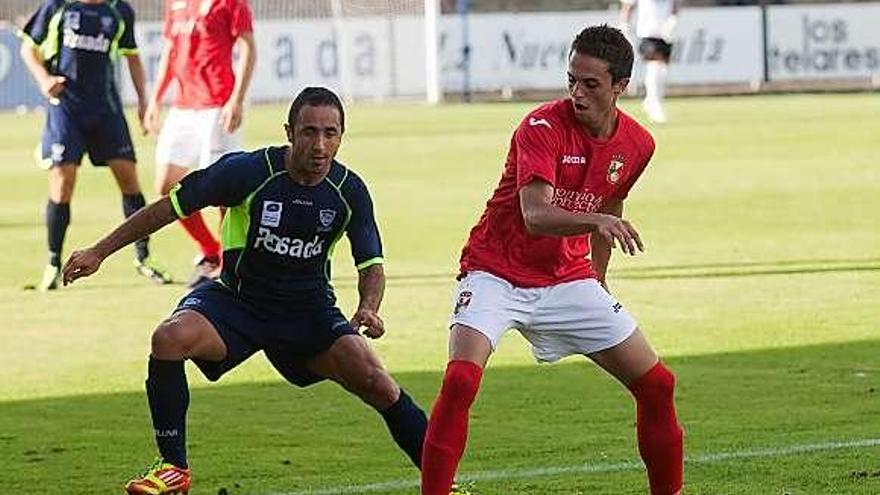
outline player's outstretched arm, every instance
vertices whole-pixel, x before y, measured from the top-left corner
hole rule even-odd
[[[104,259],[116,251],[138,239],[148,236],[178,218],[168,197],[163,198],[138,211],[108,235],[91,247],[73,252],[62,269],[63,284],[67,285],[77,279],[91,275],[97,271]]]
[[[352,326],[357,330],[364,327],[363,334],[374,339],[381,337],[385,331],[383,322],[378,313],[384,295],[385,285],[384,268],[382,264],[375,264],[359,270],[358,290],[360,299],[357,311],[351,320]]]
[[[626,253],[632,255],[644,250],[643,244],[637,231],[629,222],[613,215],[602,213],[576,213],[565,210],[552,204],[554,190],[550,184],[539,180],[535,180],[520,189],[520,205],[526,229],[533,235],[568,236],[592,233],[602,237],[614,248],[615,243]]]

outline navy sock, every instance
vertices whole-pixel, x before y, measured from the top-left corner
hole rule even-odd
[[[189,403],[189,392],[184,367],[184,361],[169,361],[156,359],[151,356],[149,360],[148,375],[146,382],[146,388],[157,445],[164,460],[182,468],[187,468],[185,434],[186,413]]]
[[[46,225],[48,234],[49,262],[52,266],[61,267],[61,254],[66,231],[70,222],[70,203],[56,203],[49,199],[46,208]]]
[[[123,194],[123,210],[125,218],[128,218],[146,205],[145,199],[142,193],[138,193],[134,194]],[[149,256],[148,237],[145,237],[134,242],[138,261],[143,261]]]
[[[421,456],[427,425],[427,417],[423,410],[417,406],[402,388],[398,401],[387,409],[380,412],[393,438],[398,445],[407,455],[417,468],[421,468]]]

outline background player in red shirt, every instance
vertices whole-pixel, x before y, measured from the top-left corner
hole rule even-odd
[[[568,74],[569,97],[542,105],[527,115],[513,135],[502,178],[477,225],[473,228],[462,254],[460,283],[451,320],[450,357],[442,386],[431,415],[422,458],[422,495],[447,495],[466,443],[469,410],[477,394],[483,369],[504,332],[514,327],[531,342],[536,360],[549,363],[574,354],[586,355],[631,390],[637,405],[637,437],[653,495],[674,495],[682,488],[683,432],[677,421],[673,397],[675,377],[660,361],[633,318],[607,290],[605,275],[613,246],[632,256],[644,248],[634,226],[621,218],[624,199],[654,153],[654,141],[645,129],[616,107],[617,98],[626,90],[633,63],[633,49],[621,31],[604,25],[585,28],[571,45]]]
[[[165,0],[165,16],[163,33],[166,43],[160,61],[156,85],[146,112],[145,122],[148,129],[159,134],[156,152],[157,169],[156,186],[159,193],[165,195],[191,170],[207,167],[225,153],[241,149],[240,129],[243,113],[243,104],[256,60],[256,51],[252,25],[252,14],[246,0]],[[220,263],[220,244],[207,227],[199,211],[179,220],[187,232],[199,245],[201,252],[190,286],[194,286],[208,277],[217,276]],[[174,102],[159,132],[159,119],[163,96],[173,82],[176,90]],[[238,40],[240,49],[237,71],[233,72],[232,50]]]

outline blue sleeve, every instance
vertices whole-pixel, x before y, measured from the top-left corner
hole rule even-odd
[[[232,207],[241,204],[253,190],[257,188],[268,176],[268,170],[264,161],[255,153],[236,152],[225,155],[209,167],[188,174],[169,194],[173,206],[178,217],[183,218],[207,206],[221,206]]]
[[[58,0],[45,0],[38,9],[27,22],[21,32],[22,36],[31,41],[36,45],[40,45],[46,38],[48,34],[50,20],[55,13],[60,7]]]
[[[357,270],[361,270],[371,265],[384,263],[381,239],[374,215],[372,200],[365,184],[358,176],[352,174],[344,185],[346,190],[345,195],[352,212],[346,233],[351,245],[351,250]]]
[[[118,9],[124,23],[123,33],[119,41],[119,50],[121,55],[128,55],[137,53],[137,45],[135,37],[135,12],[129,3],[123,1],[118,4]]]

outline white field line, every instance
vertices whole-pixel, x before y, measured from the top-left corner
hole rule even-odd
[[[741,459],[770,458],[825,451],[864,448],[880,446],[880,438],[859,440],[785,446],[751,450],[711,453],[686,457],[686,464],[709,464]],[[458,478],[462,481],[506,480],[517,479],[527,479],[574,473],[600,473],[643,469],[642,461],[625,461],[625,462],[527,468],[480,471],[466,473]],[[292,492],[276,492],[265,495],[337,495],[381,492],[419,487],[418,479],[408,479],[360,485],[352,485],[310,489]]]

